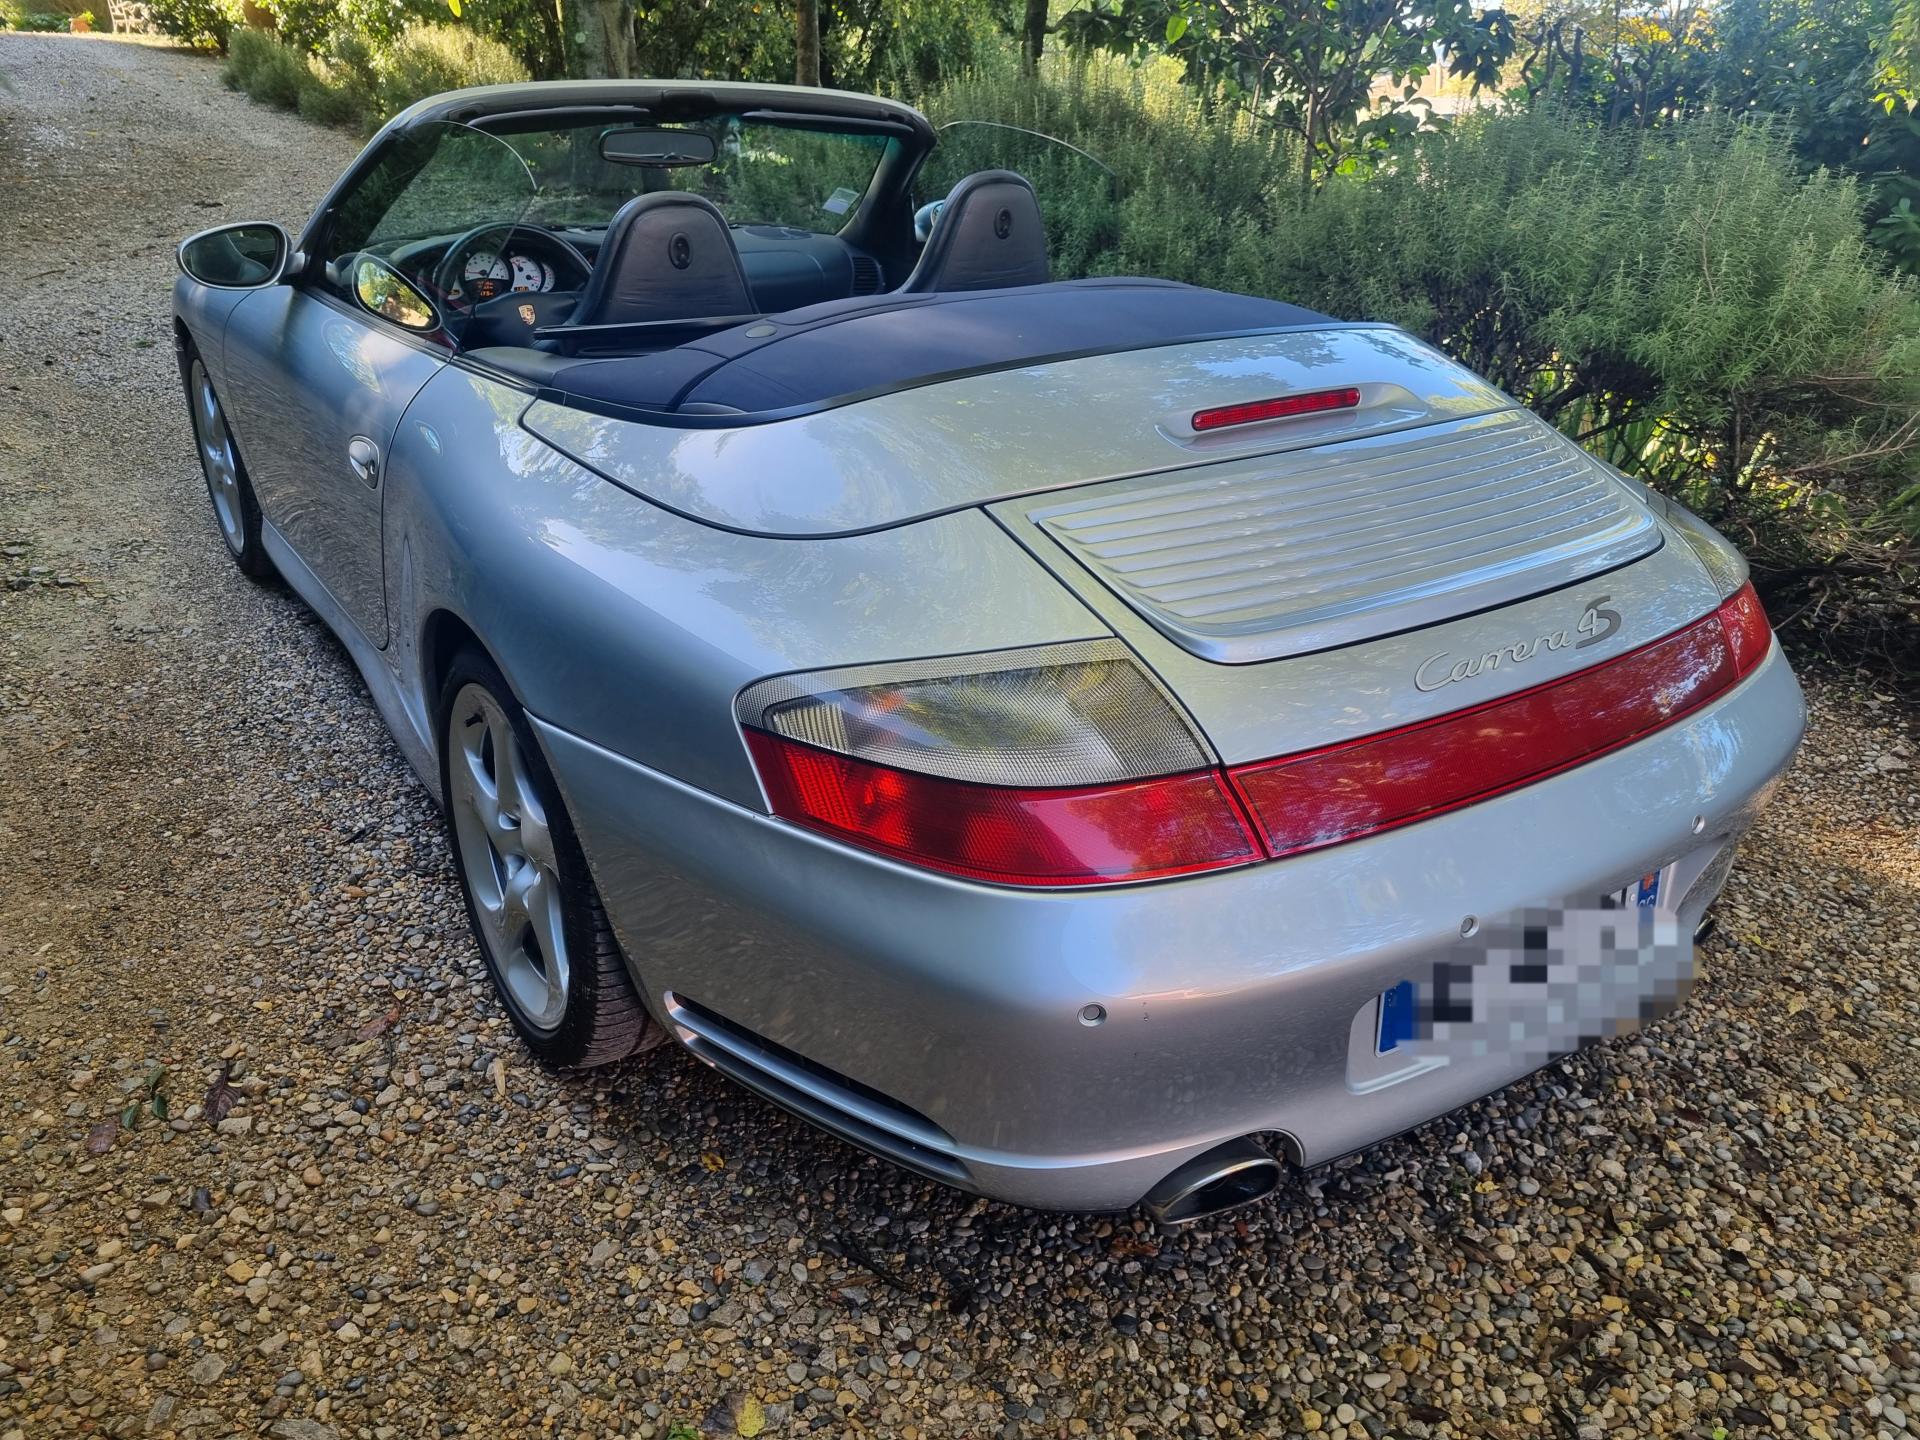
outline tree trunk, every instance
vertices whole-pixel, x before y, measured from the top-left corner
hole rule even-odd
[[[796,0],[796,29],[795,84],[816,87],[821,84],[820,27],[819,0]]]
[[[1049,0],[1025,0],[1024,18],[1021,50],[1023,71],[1028,74],[1036,73],[1043,52],[1048,25]]]
[[[564,26],[570,33],[568,72],[576,78],[619,78],[632,76],[636,59],[633,25],[633,12],[630,0],[565,0]]]

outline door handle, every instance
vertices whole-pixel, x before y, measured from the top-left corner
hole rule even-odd
[[[370,486],[377,486],[379,469],[379,449],[369,438],[356,436],[350,440],[347,450],[349,465],[357,476]]]

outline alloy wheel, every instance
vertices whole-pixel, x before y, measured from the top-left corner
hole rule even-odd
[[[504,994],[529,1026],[540,1031],[556,1030],[566,1013],[570,972],[552,834],[513,728],[499,701],[483,686],[469,683],[456,694],[449,721],[449,804],[457,834],[459,859],[479,923]]]
[[[240,473],[231,433],[202,361],[193,359],[189,381],[195,436],[209,491],[224,541],[237,556],[244,551],[246,536]]]

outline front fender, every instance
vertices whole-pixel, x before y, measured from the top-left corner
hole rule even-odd
[[[224,361],[224,341],[227,322],[231,312],[249,291],[211,287],[201,284],[182,273],[176,276],[172,292],[172,308],[176,323],[176,355],[184,383],[187,367],[185,348],[180,343],[182,336],[191,342],[207,367],[217,392],[223,392],[226,376]]]
[[[961,511],[884,532],[825,539],[792,540],[722,531],[667,511],[587,471],[519,426],[526,393],[453,365],[426,385],[394,436],[388,458],[383,542],[396,637],[392,661],[414,714],[424,723],[435,679],[424,672],[424,629],[438,611],[453,613],[481,639],[529,712],[564,730],[696,787],[759,809],[763,802],[731,712],[734,694],[752,680],[786,671],[1061,642],[1111,633],[978,509]]]

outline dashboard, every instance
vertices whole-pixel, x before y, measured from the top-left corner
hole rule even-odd
[[[605,227],[506,225],[476,227],[460,236],[424,238],[398,248],[388,259],[459,316],[506,297],[556,294],[556,302],[584,289],[604,240]],[[885,272],[877,260],[838,236],[784,226],[748,223],[730,228],[757,309],[766,314],[790,311],[823,302],[873,294],[885,289]]]

